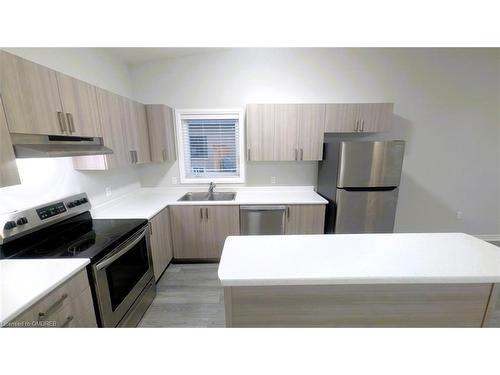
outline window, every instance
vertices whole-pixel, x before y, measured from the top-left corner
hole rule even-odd
[[[206,183],[210,182],[231,183],[239,183],[244,182],[244,151],[242,131],[243,114],[241,110],[176,110],[176,116],[178,140],[180,175],[182,183]]]

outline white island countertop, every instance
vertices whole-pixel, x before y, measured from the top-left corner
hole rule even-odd
[[[199,192],[208,190],[204,187],[166,188],[141,188],[111,201],[107,202],[92,209],[92,216],[97,219],[122,218],[139,218],[150,219],[167,206],[176,205],[254,205],[277,204],[327,204],[328,202],[313,190],[313,186],[305,187],[254,187],[216,188],[215,192],[225,192],[232,191],[236,192],[235,200],[227,201],[178,201],[184,194],[190,191]]]
[[[90,259],[84,259],[68,258],[66,259],[26,259],[12,260],[8,259],[0,261],[0,319],[2,326],[47,295],[56,288],[84,268],[90,263]]]
[[[355,234],[272,236],[233,236],[226,238],[218,273],[222,286],[297,285],[369,284],[406,283],[493,283],[500,282],[500,248],[494,245],[463,233],[441,233],[393,234]]]

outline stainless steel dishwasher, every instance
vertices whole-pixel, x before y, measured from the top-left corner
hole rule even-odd
[[[240,235],[280,235],[285,233],[285,215],[287,206],[281,205],[260,205],[256,206],[240,206]]]

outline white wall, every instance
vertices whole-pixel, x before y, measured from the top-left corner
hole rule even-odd
[[[500,178],[498,136],[498,112],[499,94],[497,82],[499,67],[497,50],[475,49],[235,49],[227,51],[189,56],[130,67],[135,99],[148,103],[164,103],[179,108],[194,108],[241,107],[251,102],[350,102],[391,101],[395,103],[394,131],[383,137],[405,139],[407,144],[396,224],[397,231],[463,231],[475,234],[500,234],[499,203]],[[249,163],[247,181],[249,185],[267,183],[271,175],[277,176],[277,184],[316,184],[316,163]],[[143,185],[168,185],[179,172],[176,163],[139,167]],[[457,211],[463,212],[463,219],[457,219]]]
[[[93,204],[97,204],[109,199],[105,197],[105,187],[111,187],[113,193],[112,197],[141,186],[136,167],[125,168],[113,171],[77,172],[73,169],[70,157],[57,159],[17,159],[20,176],[23,184],[0,189],[0,213],[56,199],[64,195],[84,191],[88,193]],[[113,58],[106,50],[90,48],[17,48],[7,50],[15,54],[122,95],[131,97],[132,93],[131,82],[127,66]]]

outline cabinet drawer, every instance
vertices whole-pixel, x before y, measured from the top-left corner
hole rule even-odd
[[[80,321],[88,322],[90,326],[96,326],[95,321],[95,316],[88,278],[85,268],[41,300],[30,307],[11,322],[10,326],[17,327],[29,326],[54,327],[59,327],[65,324],[68,317],[73,316],[66,324],[70,326],[74,326]],[[87,315],[87,310],[91,310],[91,319]],[[81,317],[82,313],[85,317]]]

